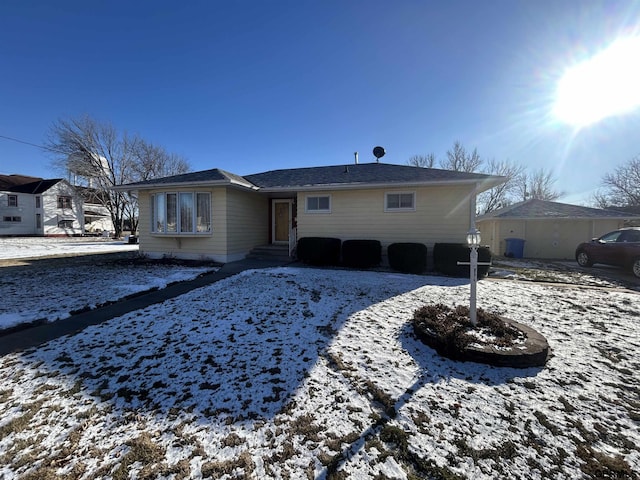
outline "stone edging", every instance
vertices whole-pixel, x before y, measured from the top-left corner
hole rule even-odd
[[[523,368],[536,367],[545,365],[550,349],[546,338],[530,327],[511,320],[504,320],[525,334],[527,338],[523,347],[515,348],[510,350],[498,349],[490,345],[482,347],[471,347],[452,352],[441,338],[427,331],[417,328],[414,323],[414,331],[419,339],[428,346],[435,349],[440,355],[460,361],[469,361],[502,367]]]

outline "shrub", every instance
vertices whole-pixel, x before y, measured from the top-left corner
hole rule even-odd
[[[342,244],[342,255],[343,263],[347,266],[359,268],[365,268],[378,266],[381,262],[381,243],[376,240],[345,240]]]
[[[315,265],[337,265],[340,261],[340,254],[341,240],[336,238],[320,237],[305,237],[298,240],[297,247],[297,255],[298,259],[305,263]]]
[[[394,243],[389,245],[387,250],[388,254],[389,264],[393,269],[403,272],[410,273],[421,273],[425,271],[427,267],[427,248],[424,244],[418,243]]]
[[[434,260],[434,268],[443,274],[458,277],[469,277],[470,273],[470,269],[469,265],[458,265],[458,262],[469,262],[470,258],[470,249],[468,245],[459,243],[436,243],[433,250]],[[480,246],[478,249],[478,262],[491,262],[491,253],[488,246]],[[489,265],[478,265],[478,278],[485,277],[488,273],[489,269]]]

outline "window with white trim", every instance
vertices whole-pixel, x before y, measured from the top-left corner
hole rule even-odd
[[[8,207],[17,207],[18,205],[18,196],[16,195],[8,195]]]
[[[19,216],[4,216],[3,219],[4,222],[7,222],[18,223],[22,221],[22,218]]]
[[[385,211],[415,211],[415,192],[389,192],[385,194]]]
[[[57,199],[57,208],[60,209],[71,209],[72,207],[72,200],[71,196],[58,196]]]
[[[166,192],[151,195],[151,229],[153,233],[178,235],[185,234],[207,234],[212,232],[211,207],[211,194],[200,192]]]
[[[319,195],[317,196],[307,196],[305,203],[305,211],[308,213],[331,213],[331,195]]]

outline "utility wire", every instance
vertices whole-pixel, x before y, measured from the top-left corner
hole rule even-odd
[[[65,152],[41,145],[35,144],[30,142],[15,138],[3,135],[0,135],[0,138],[31,146],[47,151],[56,153],[60,153],[64,154]]]
[[[36,147],[45,150],[49,150],[49,148],[29,142],[18,139],[11,137],[3,135],[0,135],[0,139],[1,138],[28,145]]]

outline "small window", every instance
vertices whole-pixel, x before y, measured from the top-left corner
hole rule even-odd
[[[324,195],[322,196],[306,196],[306,212],[311,213],[331,213],[331,199],[330,195]]]
[[[58,223],[58,227],[61,228],[68,229],[72,229],[73,227],[73,220],[60,220]]]
[[[398,193],[385,193],[385,211],[415,211],[415,192],[400,192]]]
[[[4,216],[3,219],[4,222],[8,222],[17,223],[21,222],[22,220],[20,216]]]
[[[35,199],[35,207],[37,208],[41,208],[41,198],[40,196],[36,196]]]
[[[17,207],[18,205],[18,196],[16,195],[8,195],[8,206],[11,207]]]
[[[72,207],[72,200],[70,196],[58,196],[57,203],[57,207],[60,209],[71,209]]]

